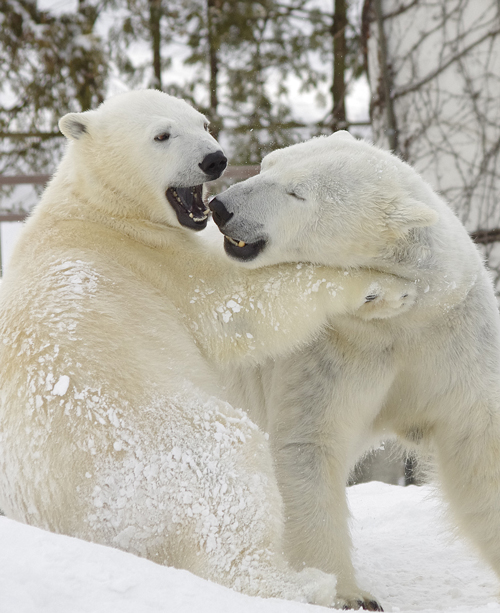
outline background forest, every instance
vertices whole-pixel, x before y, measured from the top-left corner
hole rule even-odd
[[[230,153],[231,162],[257,164],[266,152],[316,134],[346,127],[345,95],[347,81],[357,78],[363,73],[363,59],[360,35],[359,2],[350,8],[345,0],[261,0],[257,1],[215,0],[81,0],[77,2],[18,0],[0,0],[0,131],[3,141],[0,172],[51,171],[54,165],[55,134],[59,117],[69,111],[79,111],[94,107],[105,98],[118,81],[122,87],[154,87],[189,100],[210,118],[212,134],[221,140]],[[294,93],[310,92],[321,118],[310,122],[294,113]]]

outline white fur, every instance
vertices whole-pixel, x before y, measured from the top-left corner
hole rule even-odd
[[[222,231],[247,243],[265,237],[268,245],[248,267],[300,260],[330,266],[366,267],[392,273],[415,282],[419,294],[414,308],[393,319],[364,321],[353,315],[336,316],[321,337],[289,357],[271,361],[257,369],[233,368],[230,376],[233,397],[270,435],[279,484],[286,508],[285,551],[295,567],[310,565],[338,575],[338,590],[345,603],[352,605],[372,598],[357,587],[351,560],[344,487],[349,473],[359,456],[376,441],[397,435],[404,444],[433,457],[442,489],[457,524],[469,536],[493,568],[500,575],[500,336],[498,309],[490,280],[477,249],[454,214],[413,169],[387,152],[340,133],[276,151],[264,158],[260,175],[234,186],[217,198],[234,215]]]
[[[96,110],[63,117],[60,128],[70,140],[66,155],[21,235],[0,292],[0,507],[12,518],[37,526],[127,550],[163,564],[171,564],[251,594],[281,597],[328,605],[335,598],[335,578],[310,568],[298,573],[287,566],[281,553],[282,507],[266,438],[244,413],[231,407],[222,397],[212,359],[228,364],[246,359],[256,364],[275,354],[285,353],[314,337],[330,314],[359,311],[361,316],[388,315],[410,308],[413,294],[397,279],[376,273],[348,275],[322,267],[287,265],[261,271],[244,271],[223,257],[210,259],[193,232],[181,226],[164,193],[168,187],[198,185],[206,179],[199,165],[205,156],[220,149],[204,128],[207,119],[182,101],[159,92],[145,90],[115,96]],[[364,305],[374,279],[381,285],[377,301]],[[158,143],[154,136],[168,130],[170,140]]]

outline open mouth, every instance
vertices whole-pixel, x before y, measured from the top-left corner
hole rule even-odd
[[[240,260],[247,261],[253,260],[264,248],[266,244],[266,239],[261,239],[252,243],[247,243],[241,240],[236,240],[228,236],[224,236],[224,248],[226,253],[230,256]]]
[[[166,194],[167,199],[176,213],[179,223],[184,226],[196,230],[201,230],[205,228],[207,224],[208,216],[210,211],[203,201],[202,194],[203,185],[189,187],[171,187],[167,189]]]

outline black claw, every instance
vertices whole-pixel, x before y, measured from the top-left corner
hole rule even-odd
[[[356,609],[364,609],[364,602],[357,599],[356,604],[357,605]],[[348,604],[347,604],[342,607],[342,610],[353,610],[354,608],[354,607]]]
[[[378,611],[383,612],[384,610],[378,602],[373,600],[369,601],[365,601],[357,600],[356,603],[357,607],[355,608],[370,611]],[[347,604],[342,607],[342,610],[353,610],[353,607]]]

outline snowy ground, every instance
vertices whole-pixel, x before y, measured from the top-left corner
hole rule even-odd
[[[319,607],[283,601],[251,598],[198,578],[187,572],[163,567],[120,551],[49,533],[0,517],[0,611],[12,613],[255,613],[302,613],[326,610]],[[379,598],[386,611],[405,613],[410,611],[433,612],[500,613],[500,606],[495,597],[498,586],[493,575],[464,543],[451,537],[442,518],[443,509],[428,487],[400,487],[373,482],[349,488],[349,496],[354,518],[355,564],[362,584]]]

